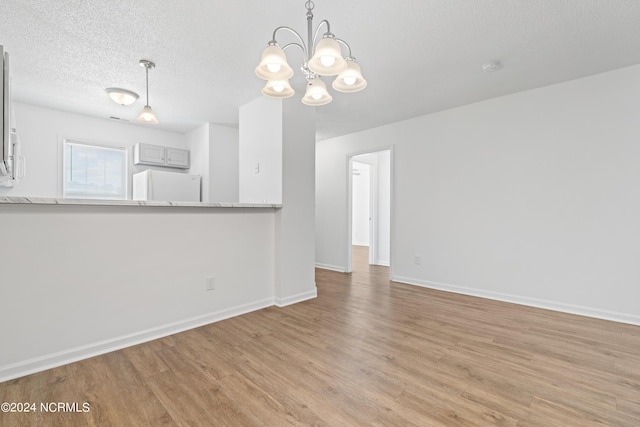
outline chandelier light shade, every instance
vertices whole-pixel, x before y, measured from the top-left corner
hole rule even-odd
[[[348,58],[346,62],[347,66],[346,70],[339,74],[337,78],[333,81],[332,86],[336,91],[348,93],[360,91],[367,86],[367,82],[362,76],[359,64],[353,59]]]
[[[262,91],[264,95],[276,98],[287,98],[292,96],[295,92],[290,85],[288,80],[269,80],[266,84]]]
[[[269,46],[263,51],[262,59],[259,65],[255,70],[258,77],[267,80],[279,80],[288,79],[293,76],[294,72],[288,64],[286,58],[284,51],[278,45],[274,44]]]
[[[324,83],[320,78],[315,78],[309,82],[305,95],[302,99],[302,101],[305,105],[314,106],[319,106],[329,104],[332,100],[332,96],[328,92]]]
[[[341,53],[340,46],[334,38],[335,37],[327,36],[320,41],[315,48],[315,52],[308,64],[309,69],[316,74],[323,76],[334,76],[345,70],[347,65],[345,59],[342,58]]]
[[[131,105],[139,98],[138,94],[132,91],[126,89],[118,88],[107,88],[105,91],[113,101],[123,106]]]
[[[139,121],[148,124],[157,124],[159,123],[152,109],[149,104],[148,74],[150,69],[154,68],[155,64],[148,60],[140,60],[139,62],[140,66],[144,67],[146,72],[146,104],[137,119]]]
[[[325,105],[332,101],[332,97],[328,92],[320,76],[338,76],[331,85],[335,90],[348,93],[360,91],[368,85],[363,77],[359,66],[352,55],[350,46],[343,40],[336,37],[330,30],[330,24],[326,19],[321,22],[313,33],[313,16],[314,3],[310,0],[304,4],[307,10],[307,36],[306,40],[296,31],[289,27],[283,26],[279,27],[274,30],[272,39],[264,51],[260,62],[255,71],[257,76],[268,81],[261,92],[267,96],[278,98],[284,98],[292,96],[295,92],[288,81],[293,75],[293,70],[287,62],[285,51],[291,47],[299,47],[304,53],[304,62],[301,68],[306,78],[308,83],[305,95],[302,99],[303,104],[314,106]],[[292,33],[296,40],[281,47],[275,39],[280,31],[286,31]],[[322,26],[327,27],[319,42],[316,43]],[[342,56],[342,47],[346,48],[348,52],[346,58]]]

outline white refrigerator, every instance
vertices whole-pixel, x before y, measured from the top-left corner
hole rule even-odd
[[[179,202],[184,201],[197,202],[201,201],[201,177],[196,175],[147,169],[139,173],[133,174],[133,200],[152,201],[168,201]]]

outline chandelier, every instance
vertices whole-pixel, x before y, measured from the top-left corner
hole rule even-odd
[[[257,76],[267,81],[262,91],[264,95],[276,98],[286,98],[292,96],[295,92],[289,83],[289,79],[293,76],[294,72],[287,62],[285,50],[295,45],[303,51],[305,62],[301,65],[301,70],[305,75],[308,83],[305,95],[302,99],[302,103],[312,106],[318,106],[327,104],[333,100],[320,76],[337,76],[332,85],[334,90],[348,93],[360,91],[368,85],[362,75],[360,67],[352,55],[350,46],[343,40],[336,37],[330,30],[330,24],[326,19],[321,22],[313,33],[313,15],[314,3],[309,0],[305,5],[307,12],[307,43],[299,33],[287,26],[280,26],[274,30],[272,39],[263,53],[261,61],[255,71]],[[276,35],[283,30],[293,33],[299,41],[287,44],[281,48],[276,40]],[[326,31],[318,43],[317,40],[320,30],[325,25]],[[340,44],[347,48],[348,55],[343,59]]]

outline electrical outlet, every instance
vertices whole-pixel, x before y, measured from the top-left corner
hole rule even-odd
[[[419,255],[415,255],[414,260],[414,264],[417,265],[421,265],[421,257]]]
[[[206,280],[206,291],[210,291],[215,290],[215,277],[208,277]]]

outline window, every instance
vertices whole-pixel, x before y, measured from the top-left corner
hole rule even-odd
[[[63,198],[98,199],[108,199],[123,200],[127,198],[127,148],[90,144],[68,140],[64,140],[63,193]]]

